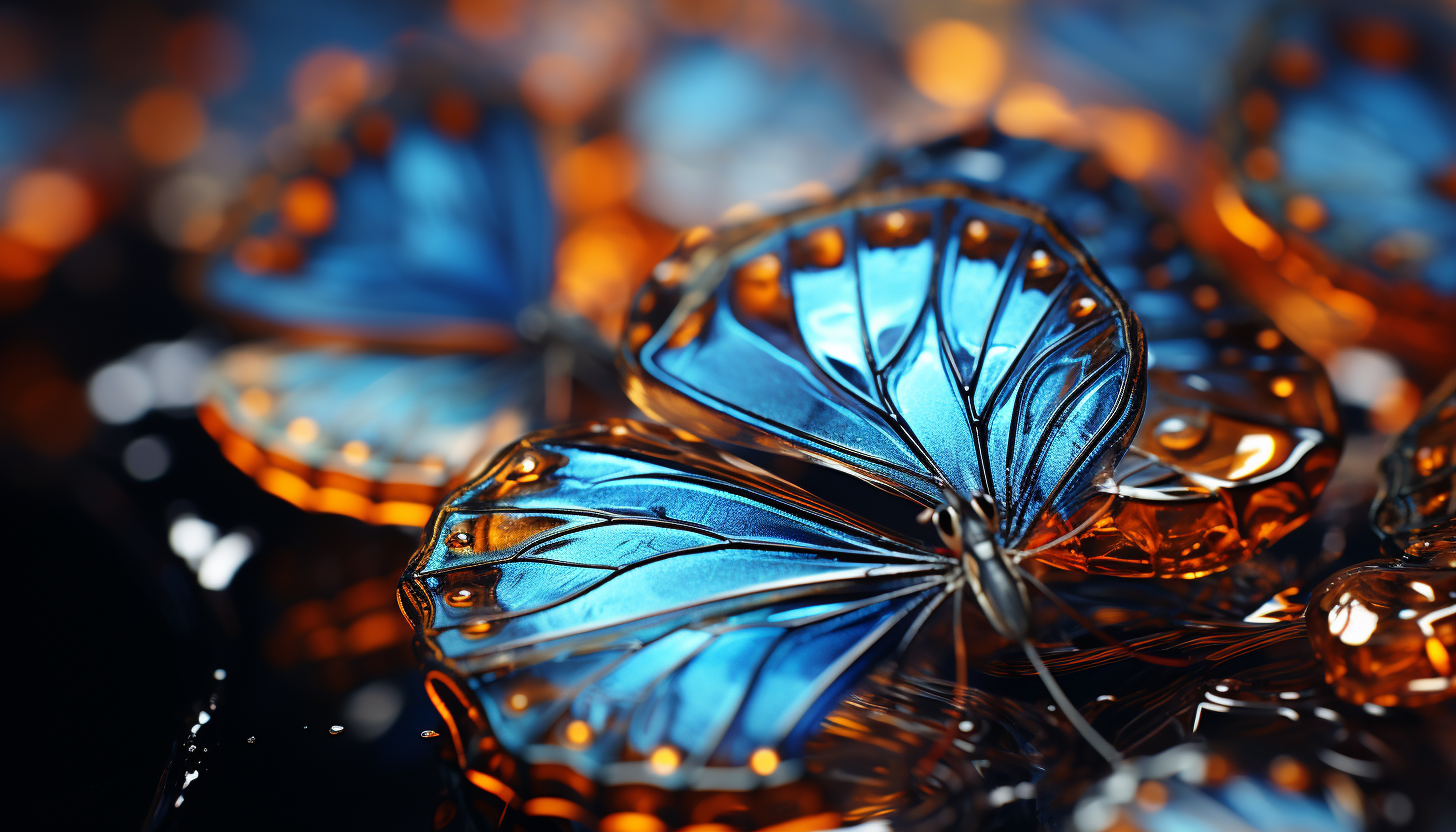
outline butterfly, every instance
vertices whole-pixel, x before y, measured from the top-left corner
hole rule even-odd
[[[209,374],[199,416],[229,458],[270,492],[306,509],[344,514],[378,523],[420,526],[453,477],[476,469],[506,442],[566,407],[574,358],[589,355],[595,335],[563,324],[543,310],[551,284],[554,221],[533,130],[521,112],[488,93],[437,81],[410,83],[423,70],[404,60],[402,86],[392,97],[364,109],[307,148],[308,168],[283,179],[267,210],[251,212],[229,244],[211,258],[198,283],[202,299],[244,329],[288,339],[235,346],[220,357]],[[523,344],[520,321],[540,323],[534,343]]]
[[[1001,683],[982,674],[972,654],[1025,640],[1026,574],[1016,561],[1057,549],[1083,511],[1102,521],[1123,452],[1136,440],[1147,380],[1141,329],[1109,278],[1061,226],[1036,207],[960,181],[902,171],[876,174],[840,202],[708,236],[693,234],[638,298],[623,357],[629,396],[674,432],[625,422],[558,431],[523,440],[481,478],[447,499],[401,582],[401,603],[419,633],[436,701],[452,725],[458,757],[471,781],[527,814],[584,813],[582,803],[536,802],[516,792],[529,771],[565,769],[612,788],[587,802],[611,809],[615,795],[635,783],[687,790],[796,788],[791,818],[830,807],[846,822],[878,810],[825,792],[849,749],[889,731],[917,766],[918,808],[931,813],[958,792],[927,784],[985,782],[952,742],[986,741],[990,723],[1008,752],[1046,721],[1045,713],[990,714],[1006,701],[978,694]],[[812,477],[794,487],[756,464],[793,455],[875,484],[879,496],[844,509],[845,487]],[[1043,184],[1075,176],[1085,158],[1029,142],[1015,148],[1031,160],[1053,158],[1039,168]],[[1202,489],[1169,487],[1165,503],[1222,504],[1215,477],[1173,469]],[[720,816],[691,813],[689,796],[668,796],[646,813],[705,823]],[[773,643],[749,648],[722,643],[742,626],[761,621],[758,636]],[[1291,443],[1264,474],[1284,464],[1298,471],[1316,455]],[[783,820],[760,801],[746,801],[737,824]],[[788,593],[794,608],[767,606],[761,620],[746,609]],[[1083,719],[1049,681],[1063,719]],[[1147,575],[1157,562],[1145,554],[1122,571]],[[1302,501],[1285,499],[1282,519],[1297,525]],[[781,523],[804,529],[807,511],[816,537],[797,540]],[[1028,670],[1049,678],[1035,649],[1026,648]],[[777,580],[782,569],[809,570],[803,584]],[[1146,244],[1145,227],[1137,237],[1107,235],[1134,250]],[[697,436],[737,444],[735,454],[713,448]],[[924,512],[934,531],[899,522]],[[857,575],[865,560],[893,566]],[[892,730],[877,715],[906,713]],[[1316,451],[1338,441],[1321,434]]]

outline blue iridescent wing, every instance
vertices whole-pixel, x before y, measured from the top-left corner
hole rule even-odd
[[[1037,208],[956,183],[942,182],[862,191],[826,208],[809,209],[732,231],[663,263],[640,297],[624,348],[628,393],[648,414],[716,438],[768,447],[835,465],[929,504],[940,500],[942,488],[994,496],[1004,544],[1020,543],[1044,514],[1066,517],[1120,459],[1139,422],[1145,387],[1145,351],[1141,330],[1121,298],[1079,246]]]
[[[1140,320],[1148,347],[1148,396],[1142,425],[1114,475],[1118,500],[1091,537],[1045,557],[1077,568],[1131,575],[1190,575],[1221,568],[1245,559],[1288,532],[1308,516],[1337,459],[1342,433],[1330,384],[1322,368],[1241,297],[1216,268],[1194,255],[1169,217],[1128,182],[1113,175],[1095,156],[1034,140],[1011,138],[990,129],[979,129],[886,159],[876,180],[880,185],[952,177],[1042,203],[1075,234]]]
[[[1266,0],[1237,0],[1212,4],[1186,0],[1134,0],[1130,2],[1086,4],[1061,0],[1039,0],[1022,6],[1026,36],[1021,48],[1034,50],[1039,73],[1075,101],[1129,100],[1166,114],[1197,133],[1203,131],[1226,88],[1220,83],[1248,25],[1267,4]]]
[[[461,355],[421,356],[358,352],[345,349],[296,349],[274,342],[233,347],[220,355],[208,375],[199,417],[229,459],[269,491],[306,509],[346,514],[378,523],[423,526],[451,479],[478,467],[521,432],[540,424],[544,397],[542,359],[534,353],[492,358]]]
[[[473,102],[475,123],[446,130],[421,116],[403,116],[396,125],[377,112],[367,115],[322,158],[347,158],[347,170],[311,171],[283,185],[280,204],[254,219],[247,233],[211,260],[202,281],[203,299],[234,318],[265,329],[362,339],[374,343],[498,349],[510,343],[518,314],[545,299],[550,290],[553,219],[533,132],[524,116],[512,108]],[[302,182],[334,205],[328,226],[301,233],[287,219],[290,187]]]
[[[465,683],[490,743],[466,736],[461,748],[500,747],[531,764],[561,763],[604,784],[647,783],[670,788],[746,790],[793,781],[803,773],[804,742],[825,715],[877,660],[898,657],[930,614],[954,596],[955,562],[838,511],[787,483],[659,428],[621,421],[530,436],[500,456],[489,471],[447,499],[402,579],[400,596],[427,661]]]

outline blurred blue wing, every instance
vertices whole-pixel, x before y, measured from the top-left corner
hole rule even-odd
[[[447,135],[419,117],[403,121],[382,157],[354,146],[352,165],[332,185],[337,210],[331,227],[319,236],[302,241],[302,264],[279,273],[259,273],[241,267],[233,249],[212,259],[203,280],[204,299],[229,314],[273,329],[347,335],[377,342],[458,342],[469,347],[509,342],[519,312],[545,299],[550,290],[553,219],[534,136],[524,116],[512,108],[482,108],[478,127],[468,136]],[[244,240],[287,234],[275,211],[258,217]]]
[[[894,654],[916,635],[924,619],[950,595],[955,563],[830,508],[797,488],[657,428],[619,422],[530,436],[498,458],[491,470],[447,499],[401,581],[401,597],[428,657],[468,684],[496,741],[529,763],[563,763],[604,783],[645,782],[671,787],[745,789],[797,779],[804,742],[825,714],[874,661]],[[772,749],[785,764],[769,772],[750,772],[749,758],[758,749]],[[654,750],[673,749],[681,765],[653,767]]]
[[[345,349],[299,349],[267,342],[231,348],[220,355],[208,375],[200,412],[204,424],[219,441],[229,458],[271,491],[311,509],[344,513],[379,522],[422,525],[450,480],[479,465],[522,432],[540,424],[544,396],[541,358],[534,353],[492,358],[459,355],[421,356],[358,352]]]
[[[1121,457],[1140,419],[1145,382],[1143,333],[1120,297],[1078,246],[1037,209],[956,184],[943,182],[855,194],[826,209],[811,209],[733,232],[691,254],[692,262],[670,261],[659,268],[659,282],[648,286],[626,346],[629,394],[645,411],[674,424],[733,441],[758,443],[842,467],[927,503],[940,501],[942,487],[994,496],[1000,515],[1002,541],[1014,546],[1048,510],[1066,517]],[[673,276],[680,267],[690,270],[683,292]],[[830,256],[812,250],[827,234],[829,247]]]
[[[1456,31],[1447,15],[1423,12],[1417,7],[1369,9],[1296,6],[1273,16],[1266,24],[1267,36],[1257,64],[1241,88],[1239,102],[1252,92],[1272,96],[1279,113],[1271,127],[1243,125],[1232,132],[1231,156],[1241,165],[1246,154],[1264,146],[1277,152],[1279,173],[1266,181],[1243,177],[1240,185],[1251,205],[1274,223],[1282,226],[1287,201],[1296,195],[1314,197],[1323,205],[1327,219],[1309,234],[1325,249],[1386,278],[1414,278],[1441,295],[1456,295],[1456,124],[1456,80],[1448,59],[1456,43]],[[1290,84],[1276,69],[1277,57],[1294,43],[1311,52],[1318,62],[1314,77]],[[1372,29],[1393,40],[1398,50],[1392,59],[1360,55],[1361,30]]]
[[[1039,0],[1022,6],[1029,48],[1036,52],[1039,72],[1075,101],[1129,99],[1171,117],[1195,131],[1202,132],[1227,89],[1227,67],[1247,26],[1267,4],[1266,0],[1235,0],[1213,4],[1187,0],[1127,0],[1113,3],[1083,3],[1064,0]]]

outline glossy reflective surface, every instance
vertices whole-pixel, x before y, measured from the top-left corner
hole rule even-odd
[[[689,430],[833,464],[933,505],[943,489],[994,496],[1004,545],[1020,545],[1047,516],[1068,520],[1116,465],[1137,426],[1144,396],[1144,347],[1141,332],[1124,303],[1082,251],[1036,208],[949,181],[863,191],[830,208],[807,210],[739,229],[665,262],[641,295],[625,343],[628,394],[649,414]]]
[[[1395,549],[1416,560],[1456,558],[1456,373],[1452,374],[1432,395],[1422,412],[1396,440],[1390,452],[1381,462],[1381,491],[1372,510],[1372,519],[1376,528]]]
[[[1103,515],[1086,533],[1041,556],[1066,567],[1131,575],[1188,576],[1205,574],[1256,554],[1305,520],[1333,470],[1342,439],[1333,395],[1325,372],[1187,247],[1169,217],[1150,204],[1132,185],[1113,176],[1095,157],[1036,141],[1010,138],[991,130],[978,130],[888,160],[876,178],[891,181],[953,176],[1054,206],[1051,214],[1074,232],[1137,316],[1146,334],[1149,354],[1148,399],[1141,427],[1115,474],[1118,496],[1110,507],[1091,502],[1073,523],[1045,529],[1042,542],[1061,536],[1100,511]]]
[[[1359,704],[1370,702],[1383,706],[1415,706],[1443,700],[1453,695],[1452,653],[1456,651],[1456,564],[1449,555],[1428,567],[1381,560],[1349,569],[1330,579],[1312,594],[1306,616],[1311,640],[1317,655],[1324,661],[1326,679],[1344,699]]]

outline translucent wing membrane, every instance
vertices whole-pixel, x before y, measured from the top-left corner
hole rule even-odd
[[[203,299],[245,324],[270,331],[365,340],[375,344],[499,350],[512,344],[517,314],[546,298],[550,287],[553,220],[533,132],[521,113],[448,90],[432,95],[421,93],[392,107],[364,112],[337,135],[318,142],[310,149],[311,168],[281,184],[269,208],[249,220],[247,228],[211,260],[201,283]]]
[[[1249,557],[1305,520],[1337,460],[1341,430],[1329,382],[1321,366],[1297,347],[1183,243],[1171,218],[1148,203],[1133,185],[1114,176],[1097,158],[1037,141],[1010,138],[990,130],[978,130],[888,159],[871,182],[881,185],[953,176],[1043,202],[1072,230],[1137,316],[1148,342],[1148,397],[1141,427],[1114,474],[1116,500],[1089,502],[1070,524],[1051,524],[1027,544],[1033,549],[1085,525],[1084,532],[1039,556],[1073,568],[1130,575],[1191,576],[1219,569]]]
[[[604,784],[631,782],[700,789],[750,789],[792,781],[802,773],[803,744],[830,706],[873,664],[913,641],[925,617],[951,595],[955,562],[837,511],[791,486],[659,429],[618,423],[536,435],[504,453],[484,476],[452,495],[434,519],[427,544],[415,555],[401,584],[401,599],[430,658],[456,678],[466,679],[495,741],[531,764],[561,763]]]
[[[628,392],[642,409],[669,422],[722,439],[759,444],[847,469],[928,504],[938,502],[943,488],[994,496],[1004,545],[1021,543],[1045,514],[1068,518],[1119,460],[1139,422],[1144,394],[1145,351],[1141,331],[1124,302],[1077,245],[1037,209],[962,185],[940,182],[857,193],[828,208],[807,210],[731,232],[663,264],[638,301],[637,316],[627,335]]]
[[[273,493],[306,509],[345,514],[380,523],[423,526],[450,479],[484,461],[523,431],[540,423],[544,394],[540,356],[529,354],[491,359],[466,356],[412,356],[333,349],[300,350],[273,342],[232,348],[221,355],[209,375],[199,417],[229,460]]]

